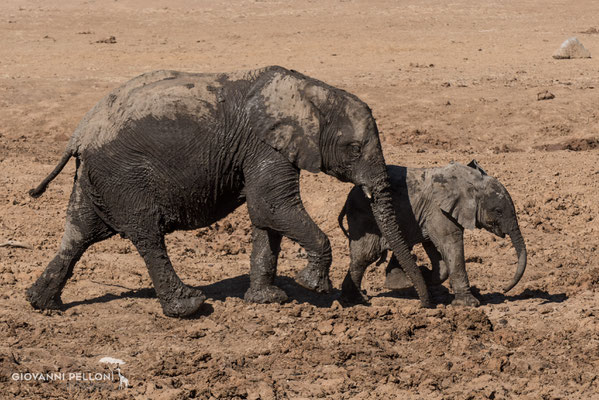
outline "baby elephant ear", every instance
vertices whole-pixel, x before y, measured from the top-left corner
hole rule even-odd
[[[487,175],[486,171],[485,171],[475,159],[473,159],[467,166],[479,171],[482,175]]]
[[[277,73],[261,89],[258,95],[251,100],[250,107],[250,125],[254,133],[264,142],[276,150],[297,167],[315,173],[320,172],[322,161],[320,150],[320,122],[319,113],[314,104],[308,97],[304,90],[306,84],[300,77],[283,73]]]
[[[475,187],[464,177],[451,168],[436,172],[431,176],[432,197],[433,201],[440,207],[442,211],[451,216],[460,225],[465,229],[476,229],[477,200]]]

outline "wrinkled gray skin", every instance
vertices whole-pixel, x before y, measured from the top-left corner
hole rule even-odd
[[[503,238],[506,234],[510,236],[518,257],[518,266],[513,280],[503,291],[508,292],[519,282],[525,270],[527,257],[525,244],[520,231],[514,206],[510,196],[501,183],[489,175],[473,160],[467,167],[456,163],[444,167],[424,169],[389,166],[388,170],[392,187],[393,203],[398,215],[401,230],[406,236],[410,247],[421,242],[432,264],[432,270],[423,267],[422,272],[428,284],[439,285],[449,277],[451,287],[455,295],[453,305],[479,306],[479,301],[472,295],[465,267],[463,237],[463,229],[483,228]],[[360,291],[361,282],[365,269],[376,260],[384,261],[386,252],[390,249],[375,222],[366,198],[359,188],[353,188],[339,217],[339,223],[350,242],[350,267],[342,286],[342,298],[349,303],[366,303],[368,298]],[[385,286],[391,289],[409,288],[411,284],[402,270],[403,264],[393,254],[387,266]],[[343,219],[347,215],[348,231],[343,226]]]
[[[426,285],[399,230],[391,198],[391,192],[376,124],[367,105],[352,95],[296,72],[274,66],[257,70],[225,74],[200,74],[171,71],[157,71],[138,76],[110,93],[88,112],[76,129],[58,166],[30,195],[39,197],[72,156],[78,160],[75,181],[68,208],[65,232],[59,251],[36,282],[27,292],[27,298],[36,309],[61,308],[61,292],[76,263],[88,247],[117,233],[131,240],[144,259],[164,312],[168,316],[183,317],[195,313],[206,299],[203,293],[182,283],[172,267],[165,246],[164,235],[175,230],[194,229],[210,225],[246,202],[253,228],[253,248],[251,256],[250,287],[244,296],[246,300],[260,303],[285,301],[287,296],[274,282],[282,235],[299,243],[308,253],[308,264],[296,277],[298,284],[318,292],[330,292],[329,270],[331,255],[329,240],[307,214],[300,199],[299,174],[301,169],[329,174],[342,181],[353,182],[371,195],[369,202],[378,225],[417,289],[424,307],[431,305]]]

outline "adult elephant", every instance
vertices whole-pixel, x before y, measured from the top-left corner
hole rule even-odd
[[[28,301],[37,309],[61,308],[61,292],[77,261],[88,247],[117,233],[131,240],[145,261],[165,315],[177,317],[188,316],[197,311],[206,298],[201,291],[184,284],[175,273],[166,251],[164,235],[176,230],[204,227],[224,217],[246,201],[253,228],[253,248],[251,258],[250,287],[244,296],[246,300],[260,303],[285,301],[287,295],[274,285],[280,243],[283,235],[297,242],[308,252],[308,265],[295,276],[298,284],[318,292],[330,292],[329,267],[332,259],[329,240],[305,211],[300,197],[299,172],[304,169],[314,173],[322,171],[342,181],[359,185],[371,200],[372,210],[380,229],[416,287],[423,306],[430,306],[430,298],[423,278],[412,257],[399,229],[391,199],[391,189],[375,121],[368,106],[355,96],[292,70],[272,65],[262,69],[226,74],[202,74],[171,71],[157,71],[138,76],[109,94],[87,113],[75,131],[60,162],[51,174],[29,194],[38,198],[72,156],[78,160],[75,181],[67,212],[66,228],[59,251],[27,293]]]

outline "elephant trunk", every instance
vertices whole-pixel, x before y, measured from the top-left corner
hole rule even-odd
[[[422,274],[420,270],[417,266],[408,246],[399,228],[395,210],[393,206],[391,191],[391,187],[386,176],[383,178],[379,179],[376,185],[371,190],[363,185],[363,189],[368,198],[372,197],[371,207],[376,221],[379,228],[389,245],[398,261],[412,282],[418,294],[422,306],[428,308],[433,307],[428,290]]]
[[[517,227],[509,233],[510,238],[515,249],[518,257],[518,265],[515,274],[511,283],[504,288],[504,293],[506,293],[510,290],[519,282],[525,271],[527,262],[527,253],[525,244],[520,230]]]

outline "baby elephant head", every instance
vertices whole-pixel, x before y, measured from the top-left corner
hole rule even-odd
[[[433,176],[433,190],[434,196],[444,212],[450,215],[465,229],[482,228],[502,238],[509,235],[518,257],[518,266],[512,282],[504,288],[504,292],[511,290],[520,280],[526,268],[527,258],[526,246],[520,230],[514,205],[510,195],[502,184],[496,179],[487,174],[474,159],[467,167],[457,164],[453,164],[442,172]]]

